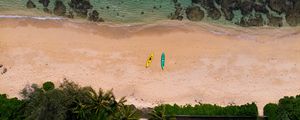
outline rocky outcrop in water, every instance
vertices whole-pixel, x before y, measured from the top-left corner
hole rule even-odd
[[[245,1],[241,2],[240,7],[241,14],[245,16],[246,15],[248,15],[253,11],[254,7],[253,8],[255,0],[243,0]]]
[[[267,16],[269,20],[268,26],[269,25],[270,26],[279,27],[283,26],[283,18],[282,17],[278,17],[271,15],[267,15]]]
[[[225,19],[231,21],[234,17],[233,10],[238,10],[240,7],[241,0],[222,0],[220,6],[221,4],[221,9],[225,17]]]
[[[196,6],[191,6],[187,8],[186,11],[187,18],[192,21],[201,21],[204,17],[204,11],[201,10],[200,7]]]
[[[269,8],[274,11],[279,13],[280,14],[284,12],[287,12],[293,5],[293,4],[292,0],[267,0]]]
[[[288,24],[292,26],[296,26],[300,24],[300,1],[298,0],[294,0],[292,9],[289,9],[286,13],[286,20]],[[288,8],[290,8],[289,6]]]
[[[172,20],[182,20],[183,18],[183,11],[184,11],[182,6],[181,5],[177,0],[173,0],[173,1],[175,8],[175,12],[170,14],[169,18]]]
[[[74,18],[74,15],[72,11],[69,11],[67,15],[65,16],[68,18]]]
[[[90,3],[89,0],[70,0],[68,4],[70,7],[70,9],[67,9],[67,8],[62,0],[57,0],[52,4],[54,4],[54,8],[53,11],[49,10],[48,7],[50,1],[48,0],[39,0],[39,3],[43,4],[43,11],[47,13],[52,14],[59,16],[63,16],[69,18],[74,18],[74,15],[85,18],[89,18],[87,19],[94,22],[104,22],[103,18],[100,17],[98,11],[94,10],[89,13],[90,9],[94,8],[93,7]],[[33,0],[28,0],[27,5],[26,3],[27,8],[32,8],[36,7],[32,1]],[[75,15],[74,14],[73,12],[75,12]]]
[[[269,26],[280,27],[284,25],[296,26],[300,24],[300,0],[191,0],[192,4],[190,5],[182,4],[177,0],[170,0],[174,5],[174,11],[167,17],[172,20],[180,20],[187,19],[193,21],[200,21],[206,17],[210,20],[226,20],[230,22],[244,27],[261,26],[267,25]],[[44,6],[43,10],[48,13],[60,16],[64,16],[69,18],[73,18],[76,16],[89,19],[87,20],[98,22],[104,20],[99,16],[99,12],[95,10],[91,11],[93,7],[89,0],[68,0],[69,7],[64,5],[63,0],[58,0],[50,3],[50,0],[37,0]],[[164,6],[160,5],[153,5],[152,8],[153,8],[151,12],[155,12],[160,10]],[[33,0],[29,0],[26,4],[26,8],[34,8],[36,7],[32,1]],[[110,10],[115,11],[114,7],[108,6],[103,6],[99,8],[102,10]],[[55,5],[53,11],[48,9],[49,4]],[[140,14],[143,15],[147,14],[150,11],[141,10]],[[125,15],[122,15],[118,12],[115,14],[120,17],[125,17]],[[118,4],[122,4],[126,1],[122,1]]]
[[[51,12],[48,8],[50,1],[51,0],[39,0],[38,2],[42,4],[44,8],[43,7],[43,11],[47,13],[52,14],[52,10]]]
[[[263,23],[263,19],[261,14],[255,14],[255,16],[249,16],[248,18],[244,16],[242,17],[240,23],[238,25],[245,27],[257,26],[261,26],[265,25]]]
[[[52,14],[52,11],[45,7],[44,9],[43,7],[43,11],[46,13]]]
[[[286,22],[291,26],[297,26],[300,22],[300,1],[298,0],[267,0],[267,3],[270,9],[278,13],[279,14],[285,13]],[[270,21],[272,22],[276,22],[275,21],[270,19],[270,18],[276,19],[273,17],[269,17]],[[279,22],[280,20],[280,18],[276,18],[278,19]]]
[[[201,4],[201,5],[207,12],[207,17],[209,17],[215,20],[216,20],[220,19],[221,15],[221,13],[216,7],[214,1],[210,0],[194,0],[194,3]]]
[[[217,9],[212,9],[208,11],[208,17],[212,18],[213,20],[217,20],[221,18],[221,12]]]
[[[89,18],[87,18],[91,21],[96,22],[104,22],[104,20],[103,19],[99,17],[99,13],[95,10],[94,10],[89,14]]]
[[[48,7],[48,6],[50,2],[50,0],[39,0],[39,3],[43,4],[43,5],[45,8]]]
[[[300,17],[299,13],[288,13],[286,16],[286,20],[289,25],[292,26],[297,26],[300,22]]]
[[[26,7],[30,9],[31,8],[35,8],[37,6],[30,0],[28,0],[26,4]]]
[[[253,7],[255,12],[258,13],[263,13],[268,14],[269,12],[265,4],[263,3],[255,3]]]
[[[88,11],[88,10],[93,8],[94,7],[90,4],[89,0],[71,0],[69,3],[70,8],[78,15],[76,16],[85,17],[83,18],[87,17]]]
[[[53,13],[58,16],[65,16],[66,11],[66,7],[62,1],[60,0],[56,0],[55,2],[55,6],[53,10]]]
[[[277,27],[281,27],[284,23],[283,18],[285,17],[287,23],[291,26],[296,26],[300,24],[300,0],[192,0],[192,6],[199,6],[206,11],[205,12],[206,16],[215,20],[219,20],[223,14],[225,20],[229,21],[238,25],[246,27],[267,25]],[[191,12],[191,8],[189,6],[186,10],[187,16],[194,16],[189,12]],[[195,19],[187,18],[193,21]]]

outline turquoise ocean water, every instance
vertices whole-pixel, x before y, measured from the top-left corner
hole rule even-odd
[[[160,20],[166,20],[168,15],[175,11],[173,0],[90,0],[91,4],[93,5],[93,9],[99,11],[100,15],[105,21],[122,23],[145,22],[152,22]],[[35,11],[38,16],[43,8],[42,4],[38,3],[38,0],[32,0],[38,8],[30,10],[26,8],[26,4],[27,0],[0,0],[0,14],[6,12],[13,13],[18,15],[23,13],[17,11],[22,11],[31,12],[34,14]],[[184,7],[191,5],[191,0],[177,0]],[[55,0],[50,0],[49,9],[53,9]],[[70,0],[62,0],[69,10],[69,6],[67,4]],[[144,14],[140,13],[144,12]],[[16,13],[13,12],[16,11]]]
[[[102,17],[106,22],[119,23],[151,23],[156,22],[162,20],[167,20],[169,15],[175,11],[174,3],[173,0],[90,0],[90,2],[94,7],[90,10],[96,10],[100,13],[100,17]],[[32,9],[26,9],[26,2],[29,0],[0,0],[0,13],[6,14],[19,15],[27,15],[29,14],[35,16],[54,16],[43,12],[43,6],[38,1],[40,0],[32,0],[37,7],[38,8]],[[235,11],[235,16],[233,21],[226,21],[223,15],[220,20],[212,20],[206,16],[202,21],[203,22],[218,24],[227,25],[232,25],[241,19],[241,15],[240,11]],[[183,8],[185,8],[192,5],[191,0],[177,0]],[[50,0],[49,4],[48,9],[53,10],[55,0]],[[70,9],[68,5],[69,0],[62,0],[67,8]],[[267,22],[266,15],[262,15]],[[182,13],[184,17],[185,17],[185,13]],[[143,12],[145,14],[140,14]],[[186,18],[183,19],[187,20]]]

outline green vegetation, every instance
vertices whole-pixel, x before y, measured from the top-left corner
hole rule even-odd
[[[264,114],[267,116],[269,116],[269,120],[300,120],[300,95],[295,96],[297,97],[290,96],[292,97],[285,97],[279,100],[279,103],[277,104],[270,103],[265,106],[264,109]]]
[[[43,89],[46,91],[53,90],[55,87],[55,85],[50,81],[46,82],[43,84]]]
[[[166,116],[187,115],[191,115],[210,116],[258,116],[258,111],[257,107],[255,103],[247,104],[239,106],[232,105],[224,107],[219,106],[215,105],[207,104],[203,104],[199,103],[201,104],[193,105],[195,106],[189,105],[180,106],[175,104],[173,105],[165,104],[158,106],[155,107],[151,114],[153,120],[154,119],[166,119]]]
[[[150,114],[149,111],[141,113],[142,110],[138,110],[134,105],[126,105],[126,99],[124,98],[117,100],[111,90],[109,91],[104,91],[100,89],[96,91],[90,87],[81,87],[73,82],[65,80],[57,89],[52,82],[45,82],[41,88],[35,84],[25,87],[20,93],[23,98],[21,101],[16,98],[7,98],[7,94],[0,94],[0,120],[12,120],[10,119],[18,120],[28,119],[43,120],[53,120],[51,119],[62,120],[68,119],[77,120],[109,120],[113,119],[120,120],[135,120],[140,118],[141,114],[149,113],[150,119],[157,120],[162,120],[179,115],[215,116],[249,116],[254,117],[258,116],[258,110],[256,104],[254,103],[237,106],[238,105],[231,105],[223,107],[218,105],[204,104],[200,103],[195,105],[185,105],[181,106],[174,104],[175,105],[164,104],[154,107]],[[300,95],[293,97],[285,97],[279,100],[278,104],[270,103],[264,107],[264,115],[269,117],[269,120],[300,120]]]
[[[277,117],[278,105],[273,103],[268,103],[270,104],[265,105],[264,110],[264,115],[267,116],[268,116],[269,120],[277,120],[278,118]]]
[[[22,114],[21,116],[22,111],[20,110],[22,110],[24,106],[24,102],[19,100],[16,98],[14,98],[8,99],[6,94],[0,94],[0,119],[3,120],[9,120],[13,119],[17,120],[22,119]]]
[[[64,81],[58,88],[54,88],[54,84],[50,82],[44,83],[42,89],[35,84],[30,86],[26,86],[21,92],[23,99],[19,100],[15,98],[11,99],[7,99],[6,95],[1,95],[0,100],[0,119],[8,120],[13,119],[19,119],[52,120],[63,120],[67,119],[78,120],[95,120],[102,119],[100,120],[123,119],[125,120],[130,119],[132,120],[140,118],[136,108],[130,105],[125,105],[126,100],[122,97],[118,102],[116,99],[112,92],[113,91],[104,91],[101,89],[97,92],[90,87],[81,87],[74,83],[68,81]]]

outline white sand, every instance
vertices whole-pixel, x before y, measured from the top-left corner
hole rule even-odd
[[[35,83],[41,84],[46,81],[52,81],[58,85],[65,78],[76,82],[83,86],[91,86],[96,89],[100,88],[109,89],[113,88],[114,93],[119,97],[126,96],[129,102],[141,107],[152,106],[161,103],[193,104],[197,102],[208,103],[214,103],[222,105],[235,104],[244,104],[248,102],[257,102],[261,115],[264,104],[277,101],[284,96],[296,95],[300,93],[300,28],[231,28],[201,23],[197,26],[193,23],[183,22],[160,23],[151,25],[119,26],[98,25],[91,23],[75,23],[64,21],[0,19],[0,64],[9,69],[6,74],[0,75],[0,93],[7,93],[11,97],[19,97],[19,92],[25,85]],[[146,69],[144,65],[148,56],[152,51],[156,54],[150,68]],[[160,68],[160,58],[161,52],[166,52],[166,68],[163,72]]]

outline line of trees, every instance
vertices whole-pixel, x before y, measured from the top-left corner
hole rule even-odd
[[[24,102],[20,100],[19,100],[16,98],[8,99],[6,94],[1,94],[0,97],[0,119],[3,120],[11,120],[15,119],[19,120],[23,118],[22,115],[22,111],[24,107]]]
[[[280,99],[278,103],[279,104],[272,103],[268,103],[270,104],[265,105],[264,110],[264,115],[269,117],[269,120],[300,120],[300,95],[296,95],[298,96],[292,96],[288,97],[288,96],[285,97]]]
[[[186,105],[180,106],[175,104],[173,105],[166,104],[160,105],[155,107],[152,113],[150,113],[152,119],[165,119],[168,117],[174,117],[178,115],[186,115],[205,116],[232,116],[247,117],[251,116],[257,117],[258,115],[258,111],[257,106],[255,103],[247,104],[239,106],[235,105],[230,105],[225,107],[217,106],[219,105],[205,104],[200,103],[198,104],[193,106],[191,105]]]
[[[104,91],[100,88],[97,92],[90,87],[81,87],[74,83],[69,81],[65,81],[57,88],[55,88],[53,83],[49,82],[44,83],[43,87],[39,87],[35,84],[26,87],[22,90],[21,94],[23,98],[21,101],[16,98],[8,99],[6,95],[0,95],[0,120],[21,120],[26,119],[31,120],[63,120],[67,119],[78,120],[108,120],[115,119],[119,120],[134,119],[139,119],[139,114],[136,108],[132,105],[124,105],[126,101],[124,97],[117,101],[115,97],[111,91]]]
[[[110,120],[114,119],[119,120],[135,120],[140,118],[146,114],[148,115],[149,119],[156,120],[163,120],[175,116],[180,115],[215,116],[244,116],[258,117],[258,112],[257,105],[254,103],[237,106],[238,105],[231,105],[223,107],[216,105],[199,103],[195,105],[177,105],[163,104],[147,110],[146,111],[137,109],[134,105],[126,105],[126,99],[124,98],[117,100],[111,90],[109,91],[104,91],[100,89],[96,91],[90,87],[81,87],[73,82],[65,80],[59,87],[55,87],[52,82],[45,82],[40,88],[38,85],[34,84],[25,87],[20,93],[23,99],[20,100],[16,98],[8,98],[6,94],[0,95],[0,120],[21,120],[25,119],[30,120],[32,119],[37,120],[64,120],[68,119],[77,120]],[[264,115],[269,117],[269,120],[300,120],[300,95],[293,97],[285,97],[279,100],[278,104],[270,103],[264,107]]]
[[[53,1],[53,6],[54,6],[53,10],[48,9],[49,4],[51,3],[50,0],[39,0],[38,2],[44,6],[43,11],[47,13],[52,14],[53,13],[54,15],[67,17],[70,18],[74,18],[76,14],[76,16],[82,18],[86,18],[91,21],[96,22],[104,22],[103,18],[99,16],[99,12],[97,10],[93,10],[93,6],[90,2],[89,0],[71,0],[67,1],[67,2],[63,0],[57,0]],[[33,1],[33,0],[28,0],[26,4],[27,9],[32,9],[37,7]],[[68,10],[67,7],[65,4],[66,2],[67,3],[68,6],[69,8]]]

